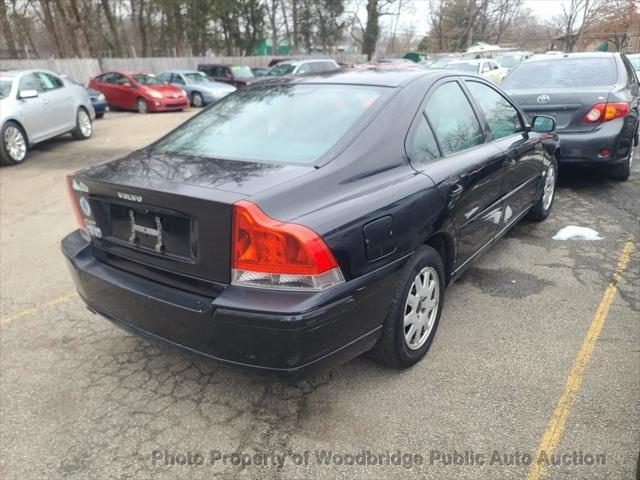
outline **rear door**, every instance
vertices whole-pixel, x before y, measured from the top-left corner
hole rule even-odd
[[[507,98],[491,86],[481,81],[467,79],[465,84],[487,124],[493,143],[504,152],[505,160],[505,171],[503,187],[504,216],[503,224],[516,218],[530,206],[537,192],[538,180],[541,173],[541,157],[542,153],[537,134],[530,134],[526,132],[524,123],[518,111]]]
[[[414,123],[406,146],[413,166],[426,174],[435,182],[445,202],[458,234],[457,268],[475,255],[497,232],[501,217],[501,202],[504,156],[503,152],[493,144],[485,142],[485,133],[460,83],[455,80],[444,80],[431,89],[423,106],[424,110]]]

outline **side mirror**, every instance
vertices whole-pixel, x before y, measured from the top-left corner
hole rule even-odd
[[[554,131],[556,127],[556,120],[549,116],[542,115],[538,115],[533,117],[531,125],[531,130],[538,133],[549,133]]]
[[[132,88],[132,84],[128,82],[126,82],[122,84],[124,86],[122,87],[128,88]]]
[[[34,98],[39,96],[38,91],[34,89],[27,89],[23,90],[19,90],[18,97],[21,99]]]

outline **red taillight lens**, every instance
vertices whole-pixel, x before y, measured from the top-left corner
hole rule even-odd
[[[321,290],[344,281],[334,256],[321,238],[310,229],[302,225],[280,222],[269,217],[253,203],[244,200],[234,204],[232,243],[232,273],[233,283],[271,288]]]
[[[74,188],[73,187],[73,176],[68,174],[66,178],[67,182],[67,188],[70,199],[75,217],[77,222],[81,229],[85,229],[85,223],[84,218],[80,210],[79,202]]]
[[[629,113],[630,107],[628,103],[621,102],[617,103],[602,103],[594,105],[586,115],[582,118],[582,123],[595,123],[604,122],[623,117]]]

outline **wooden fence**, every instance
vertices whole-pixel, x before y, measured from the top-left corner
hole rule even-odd
[[[57,72],[82,83],[87,84],[90,78],[104,71],[112,70],[133,71],[140,71],[157,74],[167,70],[176,69],[195,69],[199,63],[216,63],[238,65],[245,65],[251,67],[266,67],[274,57],[270,56],[221,57],[207,56],[209,57],[159,57],[137,58],[106,58],[96,59],[92,58],[72,59],[34,59],[0,60],[0,70],[13,69],[25,69],[38,68]],[[348,54],[340,53],[332,56],[296,56],[296,58],[332,58],[344,62],[361,62],[367,58],[358,54]]]

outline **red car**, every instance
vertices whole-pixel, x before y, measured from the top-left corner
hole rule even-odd
[[[190,106],[188,95],[183,90],[175,86],[164,83],[156,77],[143,73],[133,73],[110,71],[102,74],[90,80],[89,87],[99,91],[104,94],[110,107],[114,107],[131,110],[135,110],[141,113],[152,111],[184,110]]]

